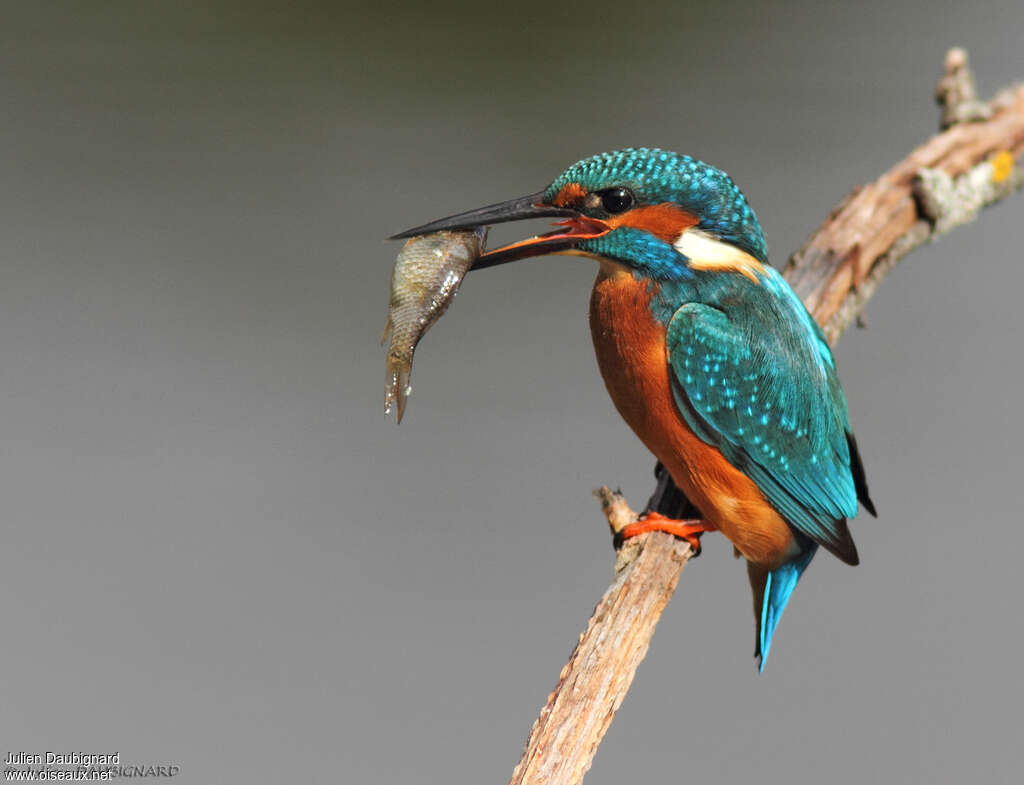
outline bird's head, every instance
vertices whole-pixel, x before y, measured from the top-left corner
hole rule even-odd
[[[408,237],[444,230],[460,230],[502,222],[545,217],[560,217],[557,230],[489,251],[476,262],[474,269],[544,254],[580,254],[610,260],[654,279],[672,279],[695,267],[727,267],[740,270],[767,262],[767,250],[759,222],[740,190],[726,173],[687,156],[657,149],[637,148],[596,155],[573,164],[544,190],[534,194],[445,218],[398,234],[396,238]]]

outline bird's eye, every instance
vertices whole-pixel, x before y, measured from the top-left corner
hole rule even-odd
[[[610,214],[616,214],[621,213],[629,209],[634,204],[634,197],[632,193],[629,189],[621,187],[615,187],[603,191],[601,203],[603,208]]]

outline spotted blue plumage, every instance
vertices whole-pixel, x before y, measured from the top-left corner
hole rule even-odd
[[[748,301],[742,309],[734,301],[724,310],[720,299],[686,303],[677,309],[668,326],[667,341],[676,399],[687,425],[705,441],[717,447],[727,459],[755,482],[771,503],[795,529],[851,564],[858,559],[845,519],[856,514],[858,501],[851,466],[847,407],[827,345],[807,327],[788,298],[768,295],[773,284],[785,284],[772,270],[761,284],[737,282],[733,295]]]

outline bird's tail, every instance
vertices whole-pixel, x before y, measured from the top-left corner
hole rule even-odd
[[[812,559],[818,547],[815,543],[807,543],[802,551],[792,560],[771,571],[748,562],[748,573],[754,597],[754,609],[757,631],[755,656],[759,658],[759,671],[763,671],[770,648],[773,634],[780,618],[800,578]]]

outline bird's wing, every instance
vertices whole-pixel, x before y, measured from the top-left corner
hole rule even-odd
[[[801,311],[799,319],[743,326],[733,322],[724,311],[704,304],[689,303],[676,310],[668,326],[667,341],[675,398],[687,423],[700,438],[718,448],[733,465],[750,477],[780,514],[798,530],[848,563],[857,563],[857,553],[845,520],[857,513],[858,494],[853,475],[847,409],[829,349],[816,325]]]

